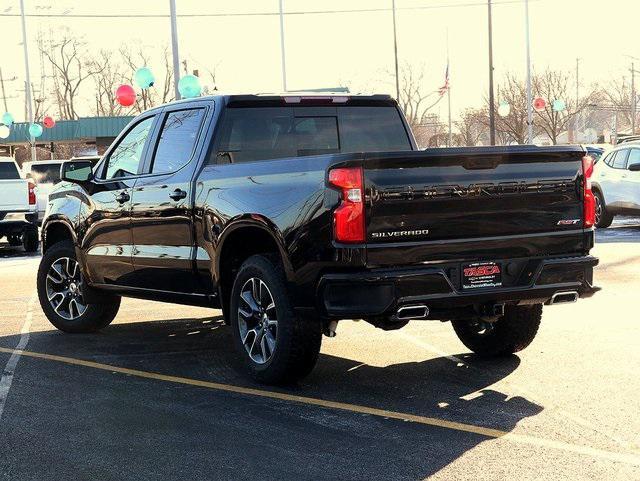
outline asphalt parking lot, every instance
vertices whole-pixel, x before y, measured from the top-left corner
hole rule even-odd
[[[640,336],[637,300],[640,287],[640,219],[623,219],[599,234],[595,253],[601,260],[595,280],[604,290],[594,297],[576,304],[546,308],[539,335],[527,351],[500,361],[482,361],[468,354],[447,323],[413,322],[403,330],[386,333],[362,322],[342,322],[335,339],[324,339],[320,360],[314,372],[298,386],[278,390],[254,384],[243,374],[218,311],[126,299],[114,324],[97,335],[64,335],[49,326],[35,298],[35,276],[39,258],[0,244],[0,392],[0,480],[153,480],[157,479],[366,480],[478,480],[578,480],[640,480]]]

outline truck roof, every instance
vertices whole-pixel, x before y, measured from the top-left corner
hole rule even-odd
[[[149,109],[150,112],[168,105],[185,104],[204,101],[223,101],[224,105],[236,107],[256,105],[264,106],[327,105],[338,105],[377,106],[396,106],[396,101],[390,95],[384,94],[363,95],[359,94],[348,94],[341,92],[332,93],[304,92],[290,92],[281,94],[273,93],[243,94],[217,95],[205,96],[188,99],[177,100]]]

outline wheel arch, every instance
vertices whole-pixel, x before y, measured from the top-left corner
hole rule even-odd
[[[214,273],[223,309],[228,306],[228,301],[235,274],[245,260],[252,255],[261,254],[277,255],[283,267],[286,277],[289,281],[293,275],[293,269],[285,246],[284,237],[276,225],[266,218],[252,213],[230,222],[221,234],[217,246],[214,267]]]
[[[72,226],[68,220],[61,218],[56,218],[45,222],[42,227],[42,252],[45,253],[47,249],[59,241],[68,240],[72,241],[74,245],[76,245],[77,238]]]

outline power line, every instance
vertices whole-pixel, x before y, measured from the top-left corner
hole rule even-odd
[[[64,18],[99,19],[128,18],[168,18],[169,14],[48,14],[36,14],[26,14],[25,17],[42,18]],[[385,7],[378,8],[350,9],[321,10],[303,11],[293,11],[283,12],[283,15],[319,15],[349,13],[362,13],[389,12],[393,8]],[[217,17],[247,17],[270,16],[279,16],[281,12],[231,12],[229,13],[209,13],[187,14],[178,14],[177,17],[182,18]],[[450,4],[440,4],[406,7],[396,7],[396,10],[424,10],[454,8],[463,8],[481,6],[486,6],[486,2],[475,1],[466,3]],[[521,4],[524,0],[502,0],[493,2],[493,5],[500,5]],[[0,13],[0,17],[20,17],[20,14],[4,13]]]

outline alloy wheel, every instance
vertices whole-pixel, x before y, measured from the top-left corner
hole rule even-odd
[[[603,212],[603,208],[601,200],[599,196],[600,195],[595,195],[595,223],[597,227],[600,223],[602,216]]]
[[[46,281],[46,287],[47,297],[51,306],[56,314],[67,320],[75,320],[82,316],[87,309],[87,305],[84,300],[82,294],[83,279],[78,264],[75,260],[68,257],[63,257],[54,261],[51,265],[47,274]]]
[[[278,324],[276,306],[271,292],[266,284],[260,278],[254,277],[245,282],[240,292],[238,312],[238,327],[242,343],[252,361],[258,364],[264,364],[271,359],[276,349]]]

